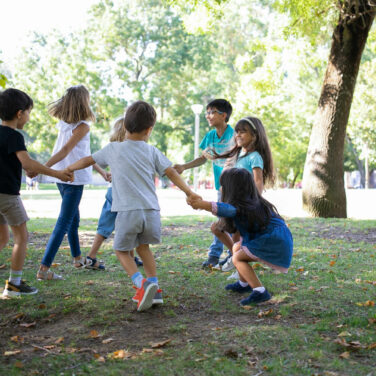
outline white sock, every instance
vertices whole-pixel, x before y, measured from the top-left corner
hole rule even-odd
[[[266,288],[262,286],[260,287],[253,288],[253,291],[257,291],[261,293],[264,293],[266,289],[264,289]]]
[[[21,283],[22,274],[22,270],[18,271],[12,270],[11,268],[9,282],[10,282],[14,285],[19,286]]]
[[[242,282],[244,281],[239,280],[239,285],[240,283],[241,287],[245,287],[249,285],[248,284],[247,282]]]

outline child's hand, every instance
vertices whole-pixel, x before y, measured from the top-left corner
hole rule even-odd
[[[111,172],[105,172],[105,175],[103,176],[105,180],[105,181],[110,182],[112,182],[112,176]]]
[[[190,200],[202,200],[202,197],[194,192],[192,192],[192,193],[188,195],[187,200],[189,199]]]
[[[203,201],[201,197],[196,195],[194,196],[188,196],[186,200],[188,205],[195,209],[200,209],[201,207],[201,205],[200,205]]]
[[[33,178],[37,176],[38,174],[39,173],[30,170],[29,171],[28,170],[26,174],[29,178]]]
[[[174,168],[178,174],[181,174],[184,170],[183,166],[179,164],[176,164],[171,167]]]
[[[74,180],[74,172],[71,171],[67,168],[64,170],[57,171],[57,178],[63,181],[68,182],[73,182]]]

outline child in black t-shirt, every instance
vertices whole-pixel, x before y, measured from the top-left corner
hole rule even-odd
[[[56,177],[65,181],[73,181],[73,174],[66,170],[60,171],[51,169],[30,158],[26,148],[23,135],[16,129],[22,129],[28,121],[33,105],[32,99],[25,93],[16,89],[10,88],[0,93],[0,118],[3,122],[0,126],[0,241],[0,251],[4,248],[9,240],[9,232],[8,225],[10,226],[13,234],[14,244],[11,261],[10,279],[6,281],[3,297],[11,297],[23,294],[34,294],[39,291],[21,280],[27,245],[28,234],[26,224],[28,217],[24,208],[20,195],[22,168],[26,171],[29,177],[33,177],[40,173]]]

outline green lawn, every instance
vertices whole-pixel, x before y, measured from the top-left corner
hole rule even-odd
[[[204,272],[200,267],[211,239],[209,217],[163,217],[163,243],[153,247],[157,260],[160,283],[164,293],[165,305],[138,314],[131,299],[134,290],[112,251],[112,239],[107,240],[100,255],[108,267],[105,272],[73,269],[70,264],[69,248],[65,242],[56,257],[57,271],[64,275],[65,281],[37,282],[34,277],[55,220],[37,219],[29,221],[30,245],[24,273],[26,279],[39,288],[37,295],[20,299],[1,300],[0,375],[257,375],[364,375],[375,376],[376,350],[376,222],[332,219],[308,219],[292,218],[287,221],[294,236],[294,258],[288,275],[276,274],[261,265],[256,265],[256,271],[273,296],[272,301],[246,310],[238,305],[241,296],[225,292],[228,274],[216,271]],[[84,254],[88,251],[95,233],[97,220],[81,220],[80,231]],[[4,280],[8,277],[11,249],[7,247],[0,254],[0,274]]]

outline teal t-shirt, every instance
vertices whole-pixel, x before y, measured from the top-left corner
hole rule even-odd
[[[263,170],[264,166],[263,160],[260,154],[256,151],[250,153],[244,157],[243,157],[246,153],[242,151],[241,151],[239,155],[239,157],[235,164],[235,167],[239,168],[243,168],[247,170],[253,174],[253,168],[257,168],[257,167]]]
[[[200,144],[200,149],[204,150],[209,149],[214,149],[218,154],[222,154],[232,149],[235,145],[234,136],[233,138],[234,132],[233,128],[229,124],[221,138],[219,138],[215,129],[208,132]],[[213,162],[213,170],[215,183],[215,187],[218,191],[220,187],[219,179],[223,169],[226,159],[214,159]]]

